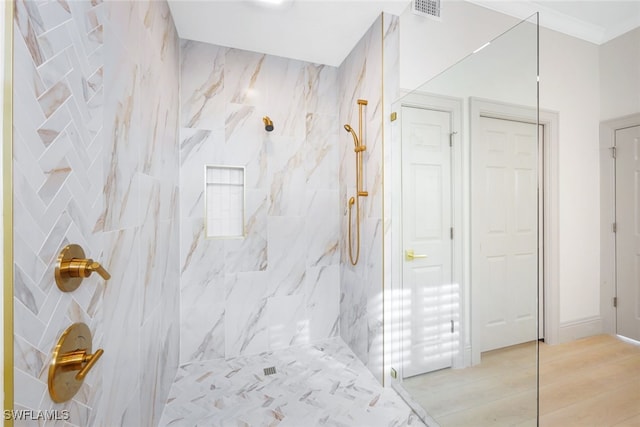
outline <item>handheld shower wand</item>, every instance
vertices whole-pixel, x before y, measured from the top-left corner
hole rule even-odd
[[[359,113],[359,137],[348,123],[344,125],[344,129],[352,135],[354,142],[354,151],[356,154],[356,196],[349,199],[349,255],[351,264],[356,265],[359,259],[360,249],[360,208],[359,197],[368,197],[368,192],[362,189],[363,173],[363,152],[366,151],[366,145],[362,143],[362,109],[368,102],[362,99],[358,99]],[[356,207],[356,253],[354,258],[352,246],[352,207],[355,203]]]

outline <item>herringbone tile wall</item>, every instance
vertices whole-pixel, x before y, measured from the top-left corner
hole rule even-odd
[[[178,317],[179,267],[177,214],[178,184],[178,39],[166,2],[140,2],[62,1],[16,1],[14,40],[14,239],[15,409],[68,409],[72,425],[147,425],[156,425],[178,364]],[[46,385],[51,351],[62,331],[75,322],[87,322],[93,334],[93,347],[106,350],[74,399],[61,405],[51,402]],[[58,252],[68,243],[82,244],[88,257],[101,261],[113,276],[107,283],[92,275],[75,292],[63,293],[55,285],[53,273]]]

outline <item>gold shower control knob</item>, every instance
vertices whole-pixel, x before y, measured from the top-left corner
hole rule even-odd
[[[54,349],[48,375],[48,385],[49,393],[53,401],[59,403],[69,400],[75,395],[80,388],[87,374],[95,365],[104,352],[102,349],[98,349],[95,353],[91,355],[92,339],[91,334],[87,325],[83,323],[75,323],[64,331]]]
[[[92,259],[85,258],[85,252],[78,244],[70,244],[61,250],[55,270],[55,278],[58,288],[64,292],[70,292],[75,290],[81,283],[83,279],[88,277],[94,272],[98,273],[103,279],[107,280],[111,278],[110,274],[97,262]]]

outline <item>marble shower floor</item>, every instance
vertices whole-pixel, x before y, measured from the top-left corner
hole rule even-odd
[[[359,427],[394,426],[425,426],[420,420],[392,389],[382,387],[342,340],[336,338],[320,343],[263,353],[259,355],[223,360],[196,362],[179,367],[160,422],[160,427],[177,426],[183,427],[208,426],[289,426],[293,427],[324,426]],[[266,376],[262,370],[268,367],[276,367],[276,374]]]

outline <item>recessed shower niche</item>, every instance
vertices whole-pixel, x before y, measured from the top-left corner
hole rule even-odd
[[[243,238],[245,234],[244,226],[245,184],[245,168],[240,166],[205,165],[205,215],[206,223],[205,234],[207,238]]]

